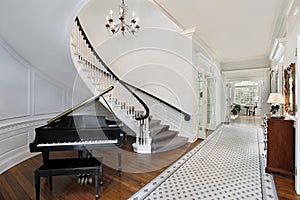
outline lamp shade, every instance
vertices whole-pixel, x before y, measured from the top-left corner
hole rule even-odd
[[[278,104],[285,104],[285,102],[282,94],[280,93],[270,93],[269,97],[267,101],[267,103]]]

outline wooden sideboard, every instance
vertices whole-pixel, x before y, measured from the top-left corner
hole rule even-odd
[[[283,175],[292,176],[294,175],[295,151],[295,134],[294,121],[289,119],[278,119],[270,118],[269,116],[265,116],[265,128],[266,140],[267,160],[266,173],[278,173]]]

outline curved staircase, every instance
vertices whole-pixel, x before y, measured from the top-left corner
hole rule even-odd
[[[169,125],[162,125],[160,120],[156,120],[154,119],[150,121],[150,136],[152,139],[151,148],[152,152],[161,152],[171,150],[178,147],[182,146],[187,143],[188,139],[186,137],[178,136],[179,132],[173,130],[169,130]]]
[[[128,130],[124,130],[130,135],[136,135],[136,141],[133,145],[134,151],[138,153],[150,153],[167,151],[182,146],[188,142],[188,138],[179,135],[179,130],[171,130],[169,125],[163,124],[161,120],[152,118],[150,111],[147,105],[132,89],[132,85],[126,83],[118,78],[103,61],[97,53],[89,41],[82,27],[78,18],[74,21],[71,37],[71,48],[74,64],[79,74],[90,90],[95,94],[110,86],[114,86],[115,89],[104,96],[100,101],[106,109],[112,113],[115,117],[125,125]],[[182,111],[179,112],[184,113],[184,118],[187,122],[191,117]],[[134,90],[139,90],[139,92],[144,92],[138,88],[134,88]]]

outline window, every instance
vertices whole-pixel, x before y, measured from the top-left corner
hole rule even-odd
[[[244,81],[242,82],[236,83],[234,87],[234,102],[238,104],[244,105],[249,104],[254,104],[258,103],[259,96],[258,91],[258,82]]]

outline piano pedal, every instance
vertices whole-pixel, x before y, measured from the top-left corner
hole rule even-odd
[[[88,180],[88,183],[91,184],[93,183],[93,178],[90,176]]]
[[[87,174],[80,174],[82,175],[78,175],[78,184],[82,185],[85,184],[92,184],[93,182],[93,177],[91,175]]]
[[[77,177],[78,181],[77,179],[78,184],[82,185],[83,181],[83,174],[79,174]]]

